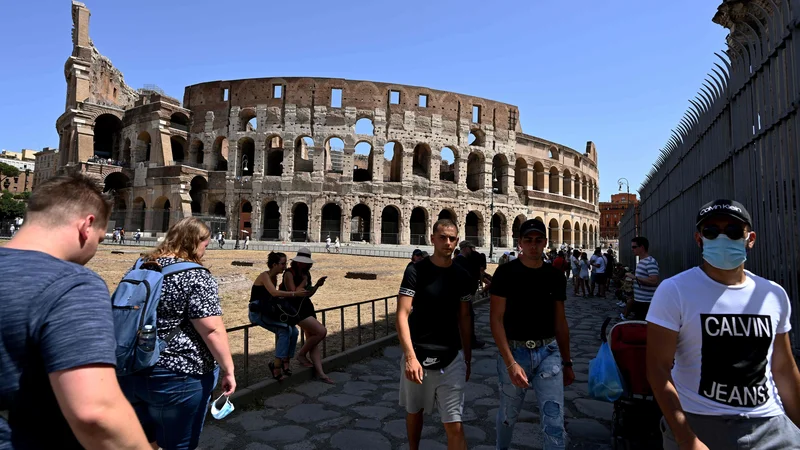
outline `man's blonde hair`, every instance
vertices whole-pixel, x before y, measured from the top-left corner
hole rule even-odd
[[[165,238],[154,251],[146,256],[146,260],[152,260],[167,255],[172,255],[185,260],[200,263],[200,258],[197,253],[198,248],[202,242],[210,238],[211,234],[209,229],[205,223],[194,217],[189,217],[183,219],[172,225],[169,229]]]
[[[29,199],[25,215],[25,222],[54,227],[59,227],[72,220],[89,215],[95,215],[94,228],[106,228],[110,216],[113,202],[110,196],[103,193],[99,184],[94,179],[79,173],[50,178],[38,186]]]

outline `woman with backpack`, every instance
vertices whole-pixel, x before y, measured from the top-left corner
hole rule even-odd
[[[261,273],[256,279],[251,289],[249,320],[254,324],[262,327],[276,334],[276,344],[274,361],[268,364],[274,379],[281,381],[292,374],[290,366],[291,359],[294,355],[299,333],[296,326],[297,320],[279,309],[279,300],[286,300],[305,297],[309,293],[305,290],[297,291],[278,290],[277,276],[285,272],[287,263],[287,257],[284,253],[272,252],[268,255],[267,262],[268,271]]]
[[[306,335],[306,340],[304,345],[300,350],[297,356],[298,362],[305,367],[314,368],[316,376],[319,380],[329,384],[334,384],[333,380],[324,373],[321,362],[322,358],[321,351],[318,344],[326,337],[327,330],[316,318],[315,309],[310,297],[325,283],[325,277],[320,278],[316,285],[312,285],[310,271],[313,264],[310,250],[304,247],[299,250],[290,267],[284,274],[280,289],[286,291],[294,291],[298,293],[307,290],[307,295],[294,300],[294,305],[297,312],[295,319]]]
[[[131,270],[149,269],[159,271],[173,264],[190,262],[194,268],[173,272],[163,277],[157,309],[157,336],[166,343],[154,366],[120,377],[119,381],[123,391],[135,410],[149,440],[156,443],[164,450],[197,448],[211,394],[220,376],[223,393],[229,397],[236,389],[233,361],[230,351],[215,279],[200,264],[211,238],[211,233],[205,224],[196,218],[190,217],[181,220],[170,227],[164,240],[153,252],[142,258]]]

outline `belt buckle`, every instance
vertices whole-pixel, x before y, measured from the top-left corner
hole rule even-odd
[[[525,344],[526,348],[530,349],[534,349],[537,347],[536,342],[535,340],[527,340],[529,341],[525,341]]]

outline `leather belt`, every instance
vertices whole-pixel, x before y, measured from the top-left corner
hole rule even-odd
[[[508,340],[509,346],[512,348],[522,348],[533,349],[545,346],[555,341],[555,336],[550,338],[535,340],[520,341],[514,340]]]

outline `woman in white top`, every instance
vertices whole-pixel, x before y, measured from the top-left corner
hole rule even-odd
[[[587,255],[585,252],[580,254],[580,277],[576,280],[578,283],[578,287],[576,291],[581,290],[584,298],[587,298],[587,285],[589,281],[589,272],[590,266]]]

